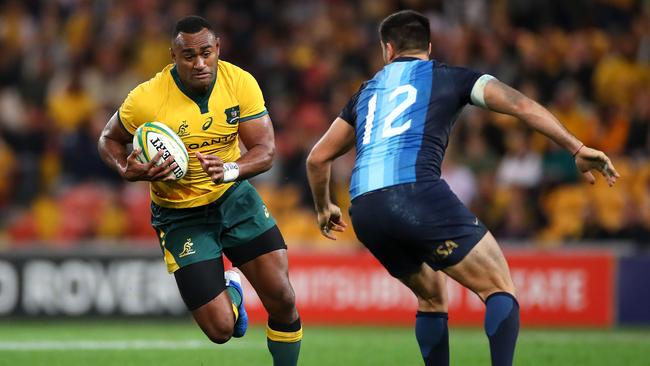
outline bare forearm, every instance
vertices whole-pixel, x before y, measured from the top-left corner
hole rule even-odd
[[[239,178],[242,179],[253,177],[266,171],[272,167],[274,154],[275,152],[273,147],[262,145],[255,145],[238,159],[237,163],[239,167]]]
[[[564,148],[573,153],[579,149],[582,143],[574,136],[546,109],[534,101],[512,88],[496,80],[488,82],[485,92],[485,102],[489,109],[494,111],[511,115],[520,119],[530,127],[543,134]]]
[[[126,169],[126,162],[128,154],[125,145],[102,134],[98,142],[98,151],[101,158],[110,168],[118,172],[122,177],[124,172]]]
[[[320,162],[314,161],[308,158],[307,163],[307,174],[315,206],[317,211],[322,211],[329,206],[331,201],[329,188],[331,172],[331,161]]]
[[[528,100],[530,105],[525,108],[517,117],[524,121],[527,125],[545,135],[560,146],[573,153],[579,149],[582,143],[561,124],[562,123],[546,109],[537,103],[529,99]]]

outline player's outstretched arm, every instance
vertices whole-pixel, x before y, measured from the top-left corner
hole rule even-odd
[[[515,116],[524,121],[527,125],[546,136],[573,154],[577,166],[579,170],[592,185],[595,181],[592,170],[599,171],[606,179],[611,187],[620,176],[614,167],[611,161],[603,152],[587,147],[564,127],[548,110],[518,91],[495,79],[491,79],[485,84],[482,94],[478,93],[483,99],[485,106],[491,110]]]
[[[318,223],[322,234],[329,239],[336,240],[336,238],[330,231],[337,231],[342,232],[347,227],[346,223],[342,221],[340,208],[332,203],[329,190],[331,171],[331,165],[334,160],[348,151],[354,146],[354,140],[355,132],[351,125],[342,119],[338,117],[332,124],[329,129],[325,134],[312,149],[307,159],[307,174],[318,217]]]
[[[171,173],[173,169],[173,158],[171,157],[164,163],[159,166],[156,165],[163,152],[158,152],[150,162],[143,164],[138,161],[137,157],[140,152],[138,148],[128,155],[126,145],[132,141],[132,136],[120,126],[120,122],[116,112],[110,119],[100,135],[98,142],[98,150],[101,158],[108,166],[118,172],[125,180],[132,181],[145,181],[172,180],[174,179]]]

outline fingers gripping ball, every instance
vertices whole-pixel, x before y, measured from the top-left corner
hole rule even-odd
[[[147,122],[139,127],[136,131],[133,138],[133,149],[139,148],[141,152],[138,156],[138,160],[143,163],[148,162],[155,157],[159,150],[162,154],[156,165],[161,165],[165,160],[171,156],[174,160],[174,168],[172,172],[176,180],[183,178],[187,172],[189,157],[186,148],[182,141],[174,131],[164,124],[160,122]]]

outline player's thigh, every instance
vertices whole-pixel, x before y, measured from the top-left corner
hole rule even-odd
[[[263,242],[267,246],[275,249],[270,251],[266,251],[252,259],[240,264],[239,268],[246,277],[257,293],[264,307],[272,318],[278,321],[290,323],[294,321],[299,317],[295,304],[295,294],[289,280],[289,267],[286,246],[276,226],[248,245],[255,247],[255,241]]]
[[[434,270],[428,265],[423,263],[419,271],[400,279],[400,281],[412,290],[418,299],[418,310],[432,312],[448,312],[448,301],[446,283],[446,276],[443,272]]]
[[[224,227],[219,236],[219,241],[223,246],[224,253],[235,267],[240,267],[245,263],[265,254],[280,249],[286,249],[286,244],[273,218],[264,204],[259,195],[249,182],[242,181],[237,188],[219,208],[221,215],[224,219]]]
[[[156,228],[164,258],[169,272],[174,274],[181,296],[189,310],[193,310],[213,299],[225,288],[225,282],[223,274],[223,266],[221,245],[217,243],[211,231],[212,225],[167,225]]]
[[[489,231],[484,236],[460,262],[454,265],[444,268],[443,271],[461,284],[479,295],[483,301],[491,294],[497,292],[507,292],[515,295],[515,289],[510,274],[507,262],[497,242]]]
[[[217,343],[224,343],[231,337],[234,325],[234,314],[230,298],[225,290],[224,267],[221,257],[189,264],[178,269],[173,273],[182,298],[199,326],[210,339]]]
[[[396,197],[401,197],[400,192],[394,193],[394,189],[378,191],[355,198],[352,202],[350,213],[353,228],[356,236],[359,240],[393,277],[401,280],[409,278],[420,272],[425,259],[424,251],[417,247],[412,245],[412,237],[418,234],[412,230],[412,225],[404,220],[396,219],[391,214],[392,206],[387,204]],[[409,235],[400,235],[404,233]]]

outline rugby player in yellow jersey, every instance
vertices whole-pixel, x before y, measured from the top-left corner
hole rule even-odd
[[[172,64],[131,91],[125,101],[108,122],[97,144],[102,159],[128,181],[150,181],[152,224],[157,232],[169,272],[174,274],[182,298],[203,332],[215,343],[224,343],[233,336],[240,337],[246,332],[247,323],[239,277],[229,270],[224,276],[223,253],[242,271],[256,291],[269,315],[267,326],[267,344],[276,366],[297,365],[302,335],[301,322],[295,306],[294,292],[289,281],[286,246],[279,230],[254,188],[245,180],[271,168],[275,149],[273,128],[259,86],[251,74],[234,65],[219,59],[220,41],[207,20],[197,16],[188,16],[178,21],[174,29],[171,47]],[[139,151],[128,152],[127,148],[137,127],[149,121],[160,121],[176,131],[188,150],[190,159],[187,175],[178,181],[172,179],[170,174],[175,165],[169,160],[156,167],[160,153],[149,163],[141,164],[136,158]],[[248,149],[244,154],[240,153],[239,140]]]

